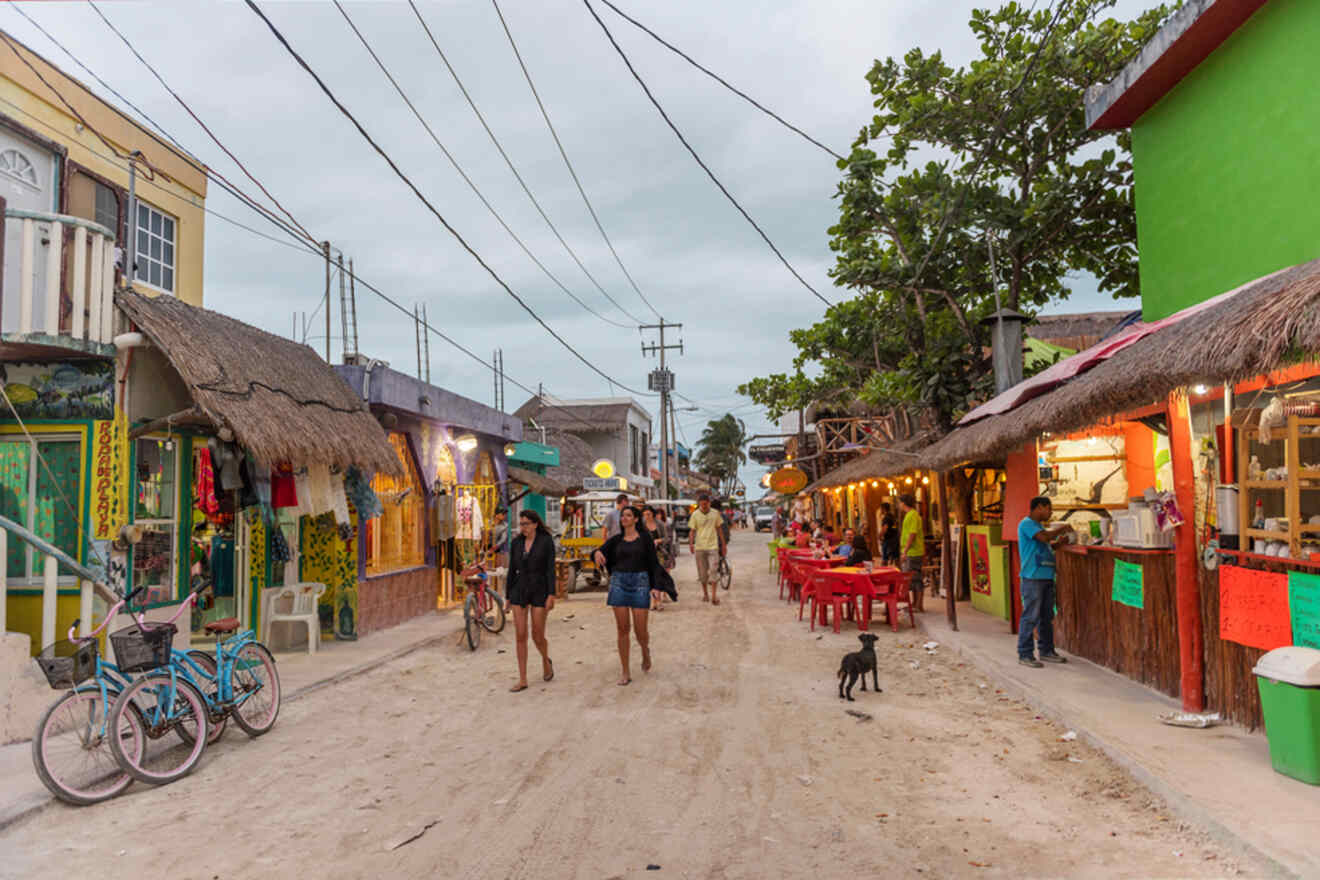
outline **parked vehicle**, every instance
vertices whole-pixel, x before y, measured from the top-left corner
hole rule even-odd
[[[757,508],[755,512],[754,525],[756,531],[771,531],[773,526],[773,521],[775,510],[772,506],[763,506]]]

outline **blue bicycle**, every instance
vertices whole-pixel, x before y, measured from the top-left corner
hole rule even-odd
[[[229,717],[251,737],[261,736],[273,727],[279,714],[281,691],[275,661],[269,650],[257,640],[252,630],[237,631],[241,623],[235,617],[206,623],[205,632],[216,637],[215,655],[197,650],[184,652],[170,649],[164,667],[132,683],[120,693],[109,714],[111,726],[136,713],[145,721],[147,744],[141,752],[112,740],[110,746],[120,767],[135,779],[151,784],[164,784],[189,773],[197,762],[186,760],[223,736]],[[173,621],[188,610],[198,595],[210,587],[209,582],[197,581],[190,595],[167,624],[173,633]],[[200,696],[202,723],[198,723],[191,695]],[[172,730],[183,745],[157,741]]]

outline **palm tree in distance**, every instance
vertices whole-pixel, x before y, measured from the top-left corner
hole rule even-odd
[[[723,495],[730,495],[737,483],[739,466],[748,460],[744,450],[746,442],[746,429],[743,421],[735,418],[731,413],[707,423],[699,440],[695,463],[701,471],[717,478],[720,482],[720,490]]]

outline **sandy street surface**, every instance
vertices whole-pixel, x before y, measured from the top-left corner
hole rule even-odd
[[[52,807],[0,833],[0,875],[183,878],[533,878],[1162,877],[1205,877],[1256,872],[1178,821],[1148,792],[1087,746],[1057,739],[1065,731],[997,692],[994,683],[943,648],[928,656],[914,631],[877,626],[882,694],[856,692],[855,704],[838,700],[835,674],[842,654],[858,647],[855,628],[814,634],[783,601],[766,568],[765,535],[734,535],[734,586],[718,609],[701,602],[690,555],[679,558],[680,603],[652,616],[655,669],[643,675],[635,647],[632,685],[619,688],[613,623],[601,594],[580,594],[553,611],[548,635],[557,678],[515,695],[512,624],[473,654],[453,640],[286,705],[274,731],[253,741],[232,726],[191,777],[157,790],[138,785],[116,800],[89,808]],[[846,707],[871,714],[870,721],[849,716]]]

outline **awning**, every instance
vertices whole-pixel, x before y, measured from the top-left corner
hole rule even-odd
[[[566,492],[566,488],[546,477],[533,471],[511,465],[507,469],[508,480],[527,486],[534,493],[545,496],[554,497],[562,497]]]

